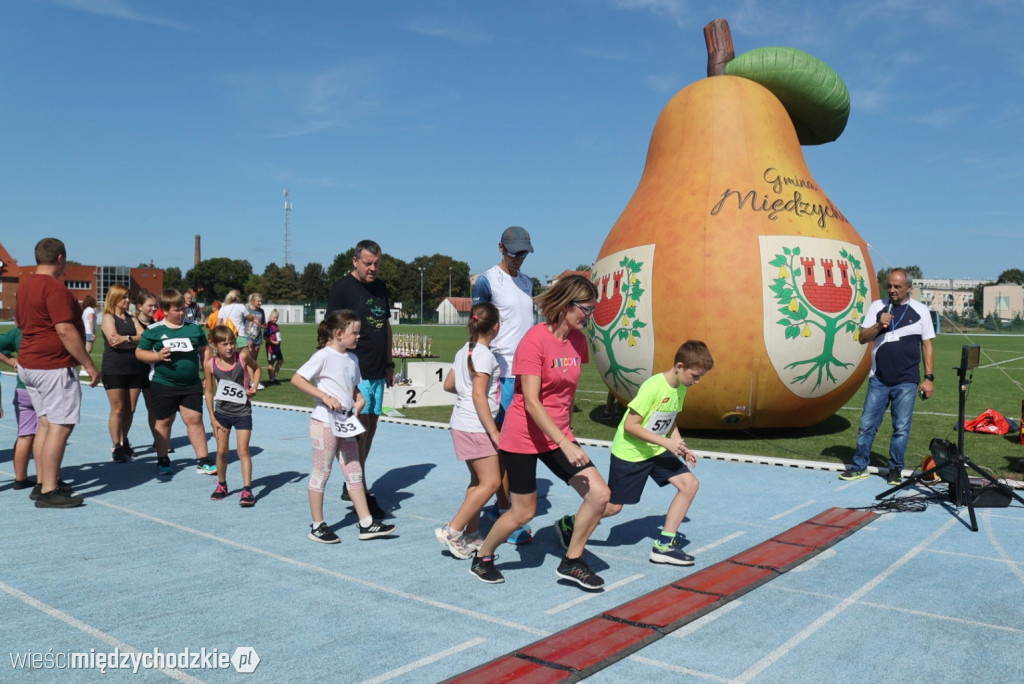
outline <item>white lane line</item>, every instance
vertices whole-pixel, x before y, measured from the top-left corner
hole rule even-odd
[[[141,650],[131,645],[121,641],[115,637],[25,593],[0,581],[0,590],[30,606],[76,629],[117,649],[122,653],[143,654]],[[203,684],[203,680],[176,669],[163,668],[158,671],[176,680],[193,684]],[[107,668],[114,672],[121,672],[120,669]]]
[[[738,531],[727,536],[696,549],[691,552],[695,555],[705,552],[733,540],[746,534],[746,531]]]
[[[926,548],[937,540],[954,525],[960,523],[959,519],[952,518],[934,533],[887,568],[813,622],[731,681],[741,684],[752,680],[790,652],[849,608],[859,603],[861,598],[922,552]]]
[[[552,615],[590,600],[618,588],[631,583],[644,577],[644,574],[635,574],[613,583],[605,586],[604,591],[600,592],[589,593],[546,610],[545,614]]]
[[[386,593],[442,610],[500,625],[512,629],[541,636],[548,636],[551,632],[518,623],[486,615],[479,612],[444,603],[375,583],[350,575],[338,572],[286,556],[221,537],[101,500],[97,497],[90,497],[89,502],[101,505],[187,533],[288,564],[362,586],[369,589]]]
[[[398,668],[386,672],[376,677],[365,680],[360,684],[379,684],[412,672],[418,669],[485,642],[486,640],[482,638],[476,638],[453,647],[418,660]]]
[[[1006,552],[1004,547],[995,536],[992,530],[990,515],[986,511],[983,515],[983,520],[989,540],[998,554],[1000,558],[1019,579],[1024,583],[1024,572],[1020,567]]]
[[[734,600],[706,615],[670,633],[668,636],[674,638],[684,638],[690,635],[714,621],[726,615],[733,610],[743,605],[743,600]]]
[[[781,518],[785,517],[793,513],[803,509],[816,503],[816,500],[809,500],[792,508],[770,517],[769,520],[777,520]]]
[[[636,655],[628,656],[627,660],[634,661],[682,675],[695,677],[716,682],[726,683],[730,680],[727,678],[700,671],[682,667]]]

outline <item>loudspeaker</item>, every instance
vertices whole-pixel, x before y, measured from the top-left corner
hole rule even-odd
[[[935,464],[938,468],[935,474],[943,481],[951,485],[955,484],[957,480],[957,469],[955,461],[958,454],[958,450],[957,445],[943,439],[935,438],[930,441],[929,448]]]
[[[1004,508],[1009,506],[1011,498],[1007,493],[1001,490],[983,478],[969,478],[969,492],[974,508]],[[950,501],[956,503],[956,485],[954,483],[949,485],[948,497]]]

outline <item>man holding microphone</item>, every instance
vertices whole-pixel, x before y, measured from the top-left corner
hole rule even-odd
[[[918,392],[923,400],[931,397],[934,391],[934,357],[932,339],[935,335],[930,312],[924,304],[911,298],[912,279],[905,269],[897,268],[891,271],[887,280],[888,300],[874,300],[866,312],[859,335],[861,344],[872,343],[872,366],[852,464],[839,478],[846,481],[867,479],[871,448],[887,407],[891,406],[893,433],[890,441],[888,485],[901,485],[905,454],[909,438],[915,402]],[[920,365],[923,357],[925,370],[924,379],[920,378]]]

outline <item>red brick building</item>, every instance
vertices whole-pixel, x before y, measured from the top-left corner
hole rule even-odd
[[[117,282],[128,287],[133,298],[143,289],[158,293],[163,289],[163,270],[154,268],[133,268],[121,266],[90,266],[69,263],[61,279],[79,302],[87,295],[91,294],[102,308],[108,288]],[[6,266],[6,271],[0,278],[0,321],[13,320],[17,289],[20,282],[35,271],[35,262],[34,255],[29,255],[25,260],[28,265],[19,265],[18,261],[0,243],[0,259]]]

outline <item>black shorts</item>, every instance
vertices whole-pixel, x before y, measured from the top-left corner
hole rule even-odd
[[[181,407],[202,413],[204,406],[204,396],[202,386],[188,387],[184,388],[165,385],[153,381],[150,386],[151,407],[155,420],[163,420],[173,417]]]
[[[284,358],[282,353],[280,349],[272,351],[270,346],[268,344],[267,349],[267,357],[268,363],[272,363],[280,361],[283,362]]]
[[[619,505],[631,505],[639,502],[648,476],[660,487],[664,487],[672,477],[691,471],[683,459],[663,454],[641,462],[626,461],[613,455],[611,456],[608,483],[611,490],[610,502]]]
[[[252,418],[251,414],[236,416],[221,413],[215,411],[214,415],[221,426],[228,429],[245,430],[252,431]]]
[[[561,449],[555,449],[550,451],[534,454],[526,454],[516,453],[499,450],[499,454],[503,461],[509,480],[510,492],[517,494],[532,494],[536,492],[536,470],[538,460],[544,463],[553,474],[567,484],[570,479],[587,468],[596,467],[591,463],[575,466],[570,463]]]
[[[136,373],[132,374],[103,374],[102,381],[105,390],[140,390],[144,388],[143,379],[149,380],[141,373]]]

